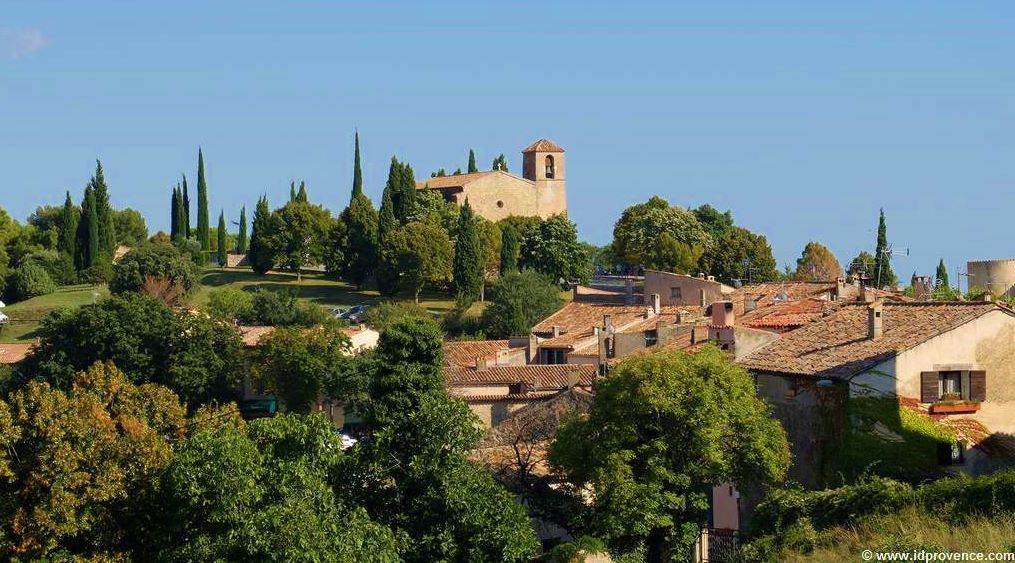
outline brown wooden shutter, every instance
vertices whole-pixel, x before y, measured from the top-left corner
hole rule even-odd
[[[940,397],[939,392],[939,376],[937,371],[930,371],[928,372],[921,372],[921,402],[926,403],[932,403],[938,401]]]
[[[986,400],[986,371],[980,370],[969,371],[969,380],[970,384],[969,391],[969,400],[973,401],[982,402]]]

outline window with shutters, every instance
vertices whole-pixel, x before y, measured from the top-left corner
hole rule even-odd
[[[942,371],[938,372],[939,390],[938,394],[940,398],[963,399],[968,397],[968,389],[964,390],[962,384],[962,372],[958,371]]]
[[[930,412],[936,414],[955,414],[976,412],[980,408],[980,403],[986,400],[986,372],[982,370],[944,370],[938,371],[921,372],[920,380],[921,402],[931,404]]]

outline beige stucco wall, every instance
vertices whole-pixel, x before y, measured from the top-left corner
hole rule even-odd
[[[468,406],[479,419],[485,428],[490,428],[500,423],[506,416],[529,403],[517,401],[509,401],[505,400],[501,401],[468,402]]]
[[[911,398],[920,398],[920,372],[925,371],[936,371],[942,369],[982,369],[987,371],[987,402],[1015,402],[1015,317],[996,309],[955,329],[931,339],[884,362],[864,374],[853,379],[851,389],[851,396],[870,394],[896,395]]]
[[[705,291],[704,300],[706,305],[722,299],[722,283],[685,275],[650,270],[646,270],[644,280],[644,290],[645,300],[650,299],[652,294],[659,294],[661,306],[676,306],[680,305],[695,306],[701,305],[702,298],[701,291]],[[671,297],[671,288],[681,287],[681,297],[678,299]]]

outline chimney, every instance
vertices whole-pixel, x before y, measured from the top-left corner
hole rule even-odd
[[[578,290],[579,284],[576,283],[571,286],[572,300],[573,301],[577,301],[578,299],[578,294],[579,296]]]
[[[711,306],[711,312],[712,326],[721,327],[733,326],[734,322],[734,313],[732,301],[716,301]]]
[[[535,361],[535,357],[538,350],[538,337],[530,333],[526,349],[526,363],[532,363]]]
[[[833,300],[840,300],[845,296],[846,282],[844,277],[841,276],[837,278],[835,291],[833,295]]]
[[[488,366],[487,363],[487,359],[484,357],[479,357],[477,356],[475,361],[476,371],[486,371]]]
[[[655,315],[659,315],[661,311],[661,301],[659,293],[655,293],[650,296],[650,300],[652,310]]]
[[[861,302],[868,303],[873,303],[875,300],[875,294],[873,290],[867,285],[861,285],[859,295]]]
[[[612,315],[610,314],[604,314],[603,317],[603,328],[606,329],[612,326]]]
[[[697,277],[702,280],[706,279],[706,274],[703,272],[699,272]]]
[[[678,320],[679,324],[685,324],[689,323],[694,320],[694,315],[690,311],[684,310],[680,310],[678,313]]]
[[[749,312],[757,309],[757,302],[754,298],[746,297],[744,303],[744,311]]]
[[[711,275],[708,275],[707,277],[707,281],[714,282],[716,281],[715,276]]]
[[[552,338],[556,338],[560,336],[561,331],[561,327],[558,325],[553,325],[552,328]]]
[[[705,307],[708,305],[706,301],[706,294],[704,289],[699,289],[700,305],[701,307]]]
[[[882,336],[883,330],[883,302],[879,300],[869,304],[867,309],[868,313],[868,339],[876,339]]]

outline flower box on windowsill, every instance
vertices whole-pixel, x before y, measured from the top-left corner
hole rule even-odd
[[[978,411],[980,407],[980,402],[964,401],[949,401],[936,403],[931,405],[930,410],[931,414],[965,414],[974,413]]]

